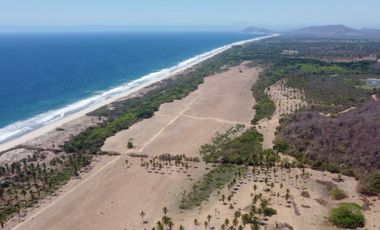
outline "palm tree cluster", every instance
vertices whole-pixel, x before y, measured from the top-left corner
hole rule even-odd
[[[174,222],[173,222],[172,218],[167,215],[168,214],[168,210],[167,207],[163,207],[162,211],[163,213],[163,215],[160,221],[157,221],[156,226],[151,229],[154,230],[162,230],[167,229],[172,230],[174,226]],[[185,228],[183,226],[179,226],[179,229],[181,230]]]
[[[173,166],[178,167],[178,171],[179,173],[182,169],[186,173],[188,169],[193,167],[196,168],[195,164],[201,161],[196,157],[187,157],[183,154],[184,155],[177,155],[163,154],[148,160],[141,158],[141,167],[144,167],[150,173],[154,172],[157,173],[164,169],[170,170],[168,169]]]
[[[52,159],[46,158],[46,154],[36,150],[33,155],[16,162],[10,164],[6,163],[0,167],[0,223],[3,225],[9,218],[17,213],[19,217],[24,215],[23,210],[24,209],[31,206],[41,199],[50,194],[53,194],[58,188],[69,180],[73,176],[78,176],[78,170],[90,163],[90,158],[87,157],[81,154],[72,154],[68,155],[57,153],[55,155]]]

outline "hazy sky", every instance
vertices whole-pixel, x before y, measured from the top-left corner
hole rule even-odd
[[[380,27],[380,0],[132,0],[0,0],[0,26],[30,26],[34,25],[53,26],[104,25],[116,25],[129,26],[133,28],[143,27],[150,28],[196,28],[239,29],[248,25],[272,27],[292,27],[321,24],[344,24],[354,27]]]

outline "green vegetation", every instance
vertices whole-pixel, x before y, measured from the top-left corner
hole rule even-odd
[[[263,213],[265,216],[269,216],[269,217],[274,215],[277,214],[277,211],[274,209],[270,207],[266,207],[263,209]]]
[[[134,139],[130,138],[127,143],[127,148],[130,149],[134,148],[133,140]]]
[[[347,196],[346,192],[337,187],[335,187],[331,189],[330,192],[330,193],[333,198],[333,199],[337,200],[341,200],[347,197]]]
[[[380,172],[376,172],[371,175],[370,176],[367,181],[363,192],[364,192],[370,195],[380,195]]]
[[[265,89],[273,84],[277,81],[277,78],[266,77],[266,72],[260,74],[260,77],[258,81],[253,85],[252,89],[253,97],[255,98],[256,102],[255,107],[254,105],[255,112],[255,116],[251,122],[252,124],[256,124],[259,120],[266,118],[270,119],[273,114],[275,110],[275,105],[274,103],[265,92]]]
[[[205,161],[213,163],[227,163],[249,165],[273,165],[279,158],[275,152],[271,150],[262,151],[262,143],[263,139],[262,135],[253,128],[251,128],[245,131],[239,136],[238,135],[241,131],[243,127],[238,125],[229,129],[224,134],[217,133],[216,136],[212,139],[212,143],[203,145],[201,147],[200,153]]]
[[[359,227],[363,227],[365,223],[365,219],[363,214],[359,205],[354,203],[341,203],[337,208],[333,208],[330,212],[329,218],[330,222],[339,227],[343,228],[347,228],[354,229]]]
[[[30,207],[39,200],[53,193],[60,187],[66,183],[71,177],[78,176],[78,170],[90,163],[90,159],[88,156],[80,154],[73,154],[66,157],[57,157],[50,161],[50,165],[28,163],[27,159],[20,163],[13,163],[9,166],[7,163],[5,167],[0,167],[0,174],[4,179],[1,184],[0,189],[1,204],[0,215],[0,221],[4,223],[11,214],[18,213],[20,216],[20,211],[26,207]],[[7,176],[17,173],[17,176],[12,178]]]
[[[211,170],[205,175],[204,175],[202,180],[194,184],[193,188],[191,192],[187,194],[183,194],[183,198],[181,202],[180,209],[190,209],[200,205],[202,201],[207,201],[211,193],[217,190],[223,189],[226,184],[231,182],[235,177],[241,177],[247,168],[245,166],[241,166],[229,164],[221,164]]]

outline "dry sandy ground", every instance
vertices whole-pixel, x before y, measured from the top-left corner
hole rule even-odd
[[[343,182],[332,182],[337,186],[342,189],[348,194],[348,198],[338,201],[333,200],[326,186],[317,181],[331,182],[339,175],[306,169],[305,172],[306,178],[302,178],[302,170],[292,168],[290,172],[284,169],[282,173],[278,167],[275,177],[273,171],[266,176],[263,171],[258,175],[253,175],[249,173],[244,177],[238,181],[237,191],[232,200],[234,209],[229,208],[230,203],[225,204],[220,200],[223,193],[226,197],[230,194],[227,189],[222,190],[219,197],[215,191],[209,201],[197,209],[181,213],[175,212],[168,215],[174,218],[174,222],[182,225],[189,229],[194,229],[194,221],[195,217],[201,224],[198,228],[203,230],[203,224],[207,219],[208,214],[212,216],[209,226],[219,230],[227,217],[231,223],[234,216],[234,212],[238,210],[244,213],[248,213],[252,204],[252,195],[263,193],[263,198],[270,200],[270,206],[277,210],[278,214],[267,220],[260,219],[267,224],[266,229],[277,229],[275,224],[282,224],[287,223],[296,230],[302,230],[306,229],[315,230],[336,229],[327,220],[329,210],[340,202],[353,202],[363,205],[364,203],[363,198],[357,193],[356,189],[357,181],[353,178],[343,176]],[[380,211],[380,200],[377,199],[371,200],[372,205],[369,210],[365,211],[366,219],[366,229],[379,229],[380,225],[380,220],[376,217]],[[306,191],[310,194],[310,198],[302,197],[301,191]],[[285,195],[288,188],[290,192],[290,198],[288,202],[285,198]],[[265,178],[268,178],[268,184],[265,184]],[[274,182],[274,188],[270,186],[271,182]],[[255,184],[257,186],[257,190],[252,189]],[[245,229],[251,229],[247,225]],[[267,188],[270,191],[263,191]],[[283,187],[279,186],[282,182]]]
[[[81,180],[65,187],[65,191],[48,203],[33,211],[25,217],[23,222],[13,229],[150,229],[156,220],[160,218],[162,207],[167,206],[171,211],[179,207],[179,196],[182,191],[191,188],[192,180],[197,180],[205,172],[201,163],[197,169],[191,168],[186,172],[177,172],[177,169],[168,169],[165,174],[150,174],[143,168],[139,166],[140,159],[132,158],[125,154],[129,152],[125,146],[129,138],[133,138],[136,148],[132,151],[154,156],[164,153],[179,154],[185,154],[189,156],[198,156],[198,149],[200,145],[209,141],[217,131],[223,131],[237,123],[248,124],[254,115],[252,108],[254,104],[250,89],[258,75],[257,69],[247,69],[243,63],[241,66],[232,68],[226,72],[205,78],[205,83],[184,99],[163,105],[154,117],[141,122],[107,140],[102,150],[121,152],[120,156],[102,158],[99,164],[95,164],[94,169]],[[139,214],[143,209],[146,214],[147,224],[143,225]],[[191,181],[187,175],[191,175]]]
[[[267,88],[266,91],[267,94],[275,104],[276,108],[274,113],[271,119],[264,119],[259,121],[257,127],[258,131],[264,135],[264,140],[263,145],[264,149],[269,149],[273,147],[273,142],[275,138],[275,133],[276,129],[279,125],[279,120],[283,114],[284,115],[289,114],[307,106],[306,102],[301,99],[304,98],[304,94],[298,90],[293,88],[285,87],[285,80],[280,80],[273,85]]]
[[[380,229],[380,220],[378,216],[380,212],[380,200],[374,197],[370,198],[361,195],[356,190],[358,182],[354,178],[350,177],[342,176],[343,181],[337,182],[338,174],[334,174],[327,172],[322,172],[309,169],[306,169],[304,175],[300,169],[282,170],[278,166],[276,174],[272,171],[266,175],[263,170],[258,174],[254,175],[249,172],[242,178],[238,180],[237,191],[233,198],[231,203],[235,208],[230,209],[230,203],[224,204],[221,200],[222,195],[228,196],[230,193],[227,188],[223,189],[219,195],[215,191],[211,196],[208,202],[204,202],[198,209],[187,211],[180,213],[175,211],[169,214],[177,225],[181,224],[188,229],[195,229],[194,222],[196,218],[201,225],[196,228],[203,229],[203,224],[207,219],[208,214],[212,216],[209,226],[219,230],[227,217],[231,223],[234,216],[234,212],[238,210],[247,214],[252,204],[252,194],[263,194],[264,199],[270,199],[270,206],[276,209],[278,214],[267,220],[260,219],[267,224],[265,229],[287,229],[289,228],[275,228],[285,224],[290,225],[293,229],[300,230],[308,229],[313,230],[337,229],[328,222],[329,210],[341,202],[354,202],[364,206],[370,205],[364,212],[366,219],[366,225],[364,229]],[[280,81],[267,89],[267,93],[276,105],[276,110],[274,116],[270,119],[266,119],[259,122],[260,130],[264,136],[264,147],[269,148],[273,147],[274,133],[279,123],[279,119],[282,115],[291,113],[297,108],[303,107],[308,105],[302,100],[302,92],[284,86],[285,81]],[[326,183],[339,188],[346,192],[348,198],[338,201],[334,200],[330,194],[328,187]],[[289,189],[290,197],[288,201],[285,198],[286,190]],[[305,197],[300,194],[307,191],[310,197]],[[257,190],[252,189],[255,184],[257,186]],[[285,156],[292,162],[293,158]],[[269,180],[265,184],[265,178]],[[247,225],[245,229],[251,229]],[[270,186],[273,181],[274,187]],[[238,225],[243,224],[239,221]]]

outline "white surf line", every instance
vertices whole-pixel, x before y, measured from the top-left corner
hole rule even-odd
[[[144,144],[142,148],[137,151],[142,152],[143,152],[144,149],[161,135],[166,129],[168,127],[172,124],[187,111],[194,102],[197,101],[200,96],[198,96],[193,100],[180,112],[171,120],[163,127],[151,138]]]
[[[19,223],[11,229],[13,230],[17,229],[21,227],[25,224],[32,220],[37,216],[51,207],[76,190],[81,186],[93,178],[101,172],[106,168],[113,164],[123,156],[119,155],[96,171],[95,171],[90,175],[82,181],[69,190],[65,192],[64,192],[46,206],[43,208],[37,211],[30,216],[25,220],[24,221]]]

